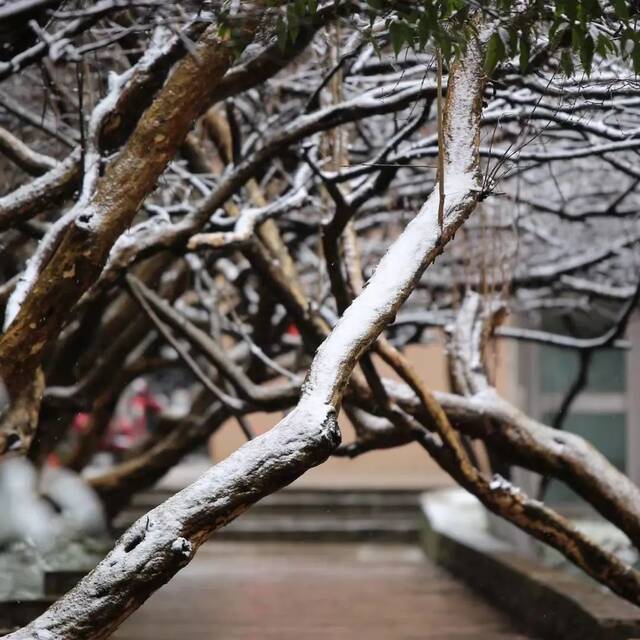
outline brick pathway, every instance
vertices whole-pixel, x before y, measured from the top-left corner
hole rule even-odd
[[[291,543],[209,542],[201,548],[195,560],[128,620],[114,636],[115,640],[484,640],[526,640],[526,636],[517,633],[508,619],[425,558],[417,547],[411,545]]]

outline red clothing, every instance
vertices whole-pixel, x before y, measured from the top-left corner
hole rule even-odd
[[[108,449],[122,451],[128,449],[136,442],[142,439],[148,432],[148,419],[151,414],[157,414],[163,409],[150,392],[146,391],[134,395],[129,399],[124,414],[114,419],[110,425],[105,443]]]

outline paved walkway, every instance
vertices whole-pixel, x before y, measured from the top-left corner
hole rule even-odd
[[[260,543],[210,542],[203,546],[192,563],[154,596],[122,626],[114,640],[489,640],[527,640],[517,633],[509,620],[426,559],[419,548],[409,545],[290,543]]]

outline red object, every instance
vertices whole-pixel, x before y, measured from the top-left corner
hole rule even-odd
[[[91,417],[89,413],[85,412],[78,412],[75,416],[73,421],[72,426],[73,431],[81,433],[86,431],[90,423]]]
[[[289,335],[296,336],[300,336],[300,332],[296,324],[292,323],[287,327],[286,332]]]
[[[60,458],[56,453],[50,453],[47,457],[46,462],[47,460],[47,465],[53,468],[59,468],[62,466]]]
[[[138,410],[146,411],[147,410],[157,414],[162,408],[150,392],[144,392],[134,396],[131,400],[131,406]]]
[[[149,413],[156,414],[160,412],[162,407],[147,389],[134,395],[129,399],[124,414],[114,419],[110,425],[107,434],[105,445],[107,449],[114,451],[124,451],[128,449],[137,441],[146,435],[148,428],[148,419]]]

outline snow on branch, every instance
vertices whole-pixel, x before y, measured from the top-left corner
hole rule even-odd
[[[135,523],[124,535],[110,554],[72,590],[45,613],[25,628],[7,637],[13,640],[37,637],[66,638],[105,638],[156,589],[189,561],[197,548],[211,532],[238,516],[252,503],[293,480],[312,466],[325,460],[340,440],[336,414],[345,385],[359,357],[392,319],[428,264],[432,262],[474,208],[478,196],[477,155],[482,91],[484,84],[482,43],[474,43],[451,71],[452,80],[447,101],[448,178],[445,225],[442,231],[437,223],[438,199],[435,191],[408,227],[388,252],[363,292],[357,297],[316,354],[298,406],[270,431],[246,444],[191,485]]]

